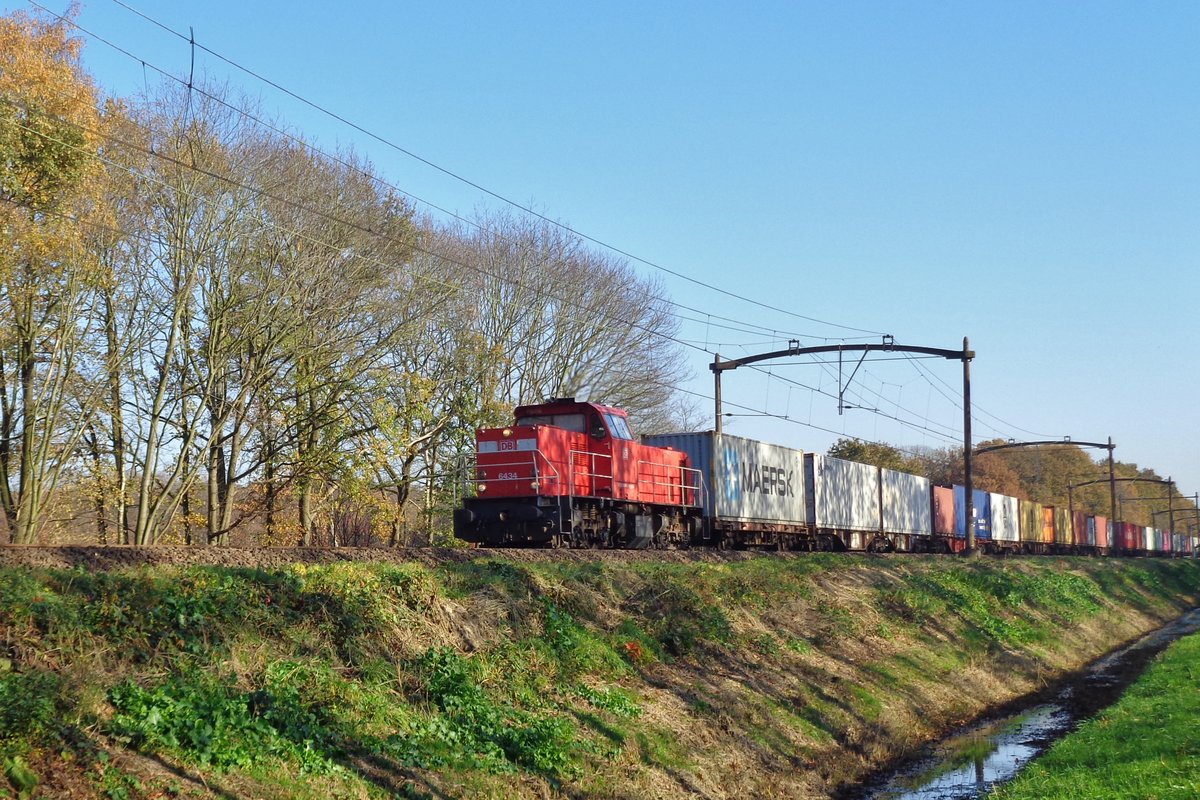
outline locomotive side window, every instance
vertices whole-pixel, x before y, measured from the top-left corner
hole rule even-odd
[[[630,429],[626,418],[617,415],[611,414],[605,414],[609,429],[615,439],[630,440],[634,438]]]

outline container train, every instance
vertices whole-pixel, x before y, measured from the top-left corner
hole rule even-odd
[[[847,550],[953,553],[967,548],[965,487],[936,485],[919,476],[711,431],[635,437],[624,409],[565,398],[516,408],[513,426],[477,430],[475,464],[466,498],[454,514],[454,535],[467,542],[494,547],[645,548],[768,548],[782,550]],[[1200,553],[1200,538],[976,489],[973,493],[973,524],[977,548],[992,553],[1195,556]]]

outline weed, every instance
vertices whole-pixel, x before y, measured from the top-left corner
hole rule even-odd
[[[686,581],[676,577],[668,569],[660,569],[651,573],[653,580],[632,601],[652,623],[651,631],[666,653],[675,657],[687,656],[706,644],[728,644],[733,639],[732,627],[719,602],[701,594],[703,583]]]
[[[664,656],[661,643],[633,620],[627,618],[620,623],[610,637],[614,644],[614,649],[630,663],[636,666],[662,660]]]
[[[782,651],[778,639],[769,632],[765,631],[751,637],[750,644],[756,651],[765,656],[772,657],[778,656]]]
[[[800,655],[810,655],[813,651],[813,644],[806,639],[794,637],[788,637],[785,643],[787,648]]]
[[[35,669],[24,672],[0,673],[0,742],[21,738],[36,742],[44,741],[59,730],[58,713],[65,701],[62,695],[62,681],[58,675],[42,670]]]
[[[568,613],[546,598],[542,598],[543,612],[543,638],[556,658],[559,674],[566,681],[585,673],[596,673],[607,676],[618,676],[628,672],[625,662],[611,644],[579,623]]]
[[[590,703],[593,707],[607,711],[617,716],[625,718],[636,718],[642,714],[642,710],[632,695],[627,691],[619,687],[608,687],[604,689],[594,689],[585,685],[580,685],[574,690],[577,695]]]
[[[481,762],[496,767],[508,763],[553,776],[568,770],[575,741],[574,728],[567,720],[549,715],[539,715],[519,710],[492,700],[474,679],[469,662],[449,648],[431,648],[414,665],[429,699],[443,714],[442,732],[445,741],[454,742],[468,751],[482,756]]]
[[[112,733],[149,752],[164,751],[178,756],[191,763],[220,770],[249,767],[270,757],[295,760],[307,772],[331,772],[335,735],[327,731],[313,713],[306,711],[296,696],[262,691],[249,695],[235,690],[228,681],[196,672],[184,672],[149,690],[128,680],[113,687],[108,695],[116,711],[109,725]]]

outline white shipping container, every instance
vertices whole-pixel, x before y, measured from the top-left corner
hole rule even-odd
[[[1148,526],[1143,529],[1143,549],[1147,551],[1154,551],[1158,550],[1157,543],[1157,530]]]
[[[880,469],[882,500],[883,528],[886,533],[918,535],[929,535],[932,529],[932,510],[931,483],[927,478],[893,470]]]
[[[803,451],[726,434],[718,435],[711,431],[704,432],[656,435],[644,437],[646,444],[673,448],[687,453],[693,469],[699,470],[704,487],[702,502],[705,515],[719,520],[774,523],[800,526],[806,524],[806,498]]]
[[[990,497],[992,520],[992,537],[993,541],[1018,542],[1020,539],[1019,531],[1020,519],[1019,499],[997,493],[990,493]]]
[[[847,531],[879,531],[881,526],[879,469],[874,466],[809,453],[805,458],[805,475],[808,500],[808,516],[814,528]]]

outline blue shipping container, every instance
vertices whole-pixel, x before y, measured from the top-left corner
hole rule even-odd
[[[975,536],[977,540],[985,541],[991,539],[991,505],[989,492],[976,488],[973,492],[973,509],[975,516]],[[965,487],[955,484],[955,536],[959,538],[966,538],[965,514],[966,515]]]

